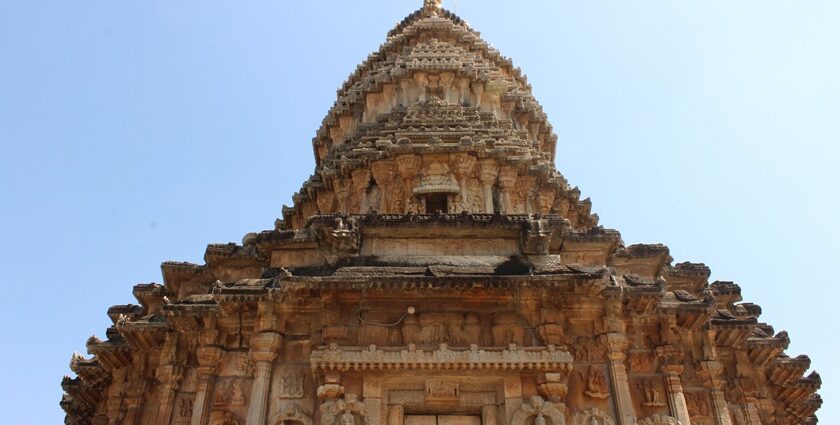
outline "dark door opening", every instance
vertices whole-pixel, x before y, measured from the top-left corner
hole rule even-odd
[[[430,214],[435,213],[439,211],[443,213],[448,213],[448,194],[430,194],[426,196],[426,213]]]

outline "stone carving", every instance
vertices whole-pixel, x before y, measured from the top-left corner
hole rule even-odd
[[[609,388],[607,383],[607,379],[604,373],[593,365],[589,370],[586,380],[587,385],[586,393],[589,397],[599,399],[605,399],[609,397]]]
[[[320,424],[325,425],[366,425],[367,410],[364,404],[353,394],[347,394],[344,399],[336,399],[328,401],[320,405],[320,411],[321,415]]]
[[[468,346],[472,344],[477,344],[480,334],[480,326],[478,316],[473,313],[463,315],[459,313],[424,313],[409,316],[405,319],[402,329],[403,342],[407,344],[428,345],[437,345],[441,343],[448,343],[458,346]]]
[[[494,324],[492,329],[495,346],[506,346],[511,344],[520,345],[524,345],[524,336],[525,332],[524,328],[520,323],[520,319],[518,315],[514,313],[497,313],[494,318]]]
[[[565,406],[561,404],[557,405],[546,401],[537,395],[529,399],[527,403],[523,403],[521,408],[513,414],[511,421],[511,425],[527,425],[530,418],[534,418],[534,425],[565,425]]]
[[[711,411],[708,398],[704,393],[696,393],[686,392],[684,395],[689,414],[692,418],[697,417],[707,417],[711,416]]]
[[[193,398],[181,398],[178,403],[176,408],[175,415],[175,422],[179,424],[185,423],[189,423],[192,416],[193,408]]]
[[[269,422],[270,425],[312,425],[312,421],[310,417],[302,412],[299,406],[295,404],[290,404],[282,411],[273,417]]]
[[[638,425],[680,425],[680,422],[676,419],[672,417],[658,414],[656,414],[638,422]]]
[[[573,421],[573,425],[615,425],[614,419],[607,413],[597,408],[593,408],[585,411],[575,413]]]
[[[224,385],[220,385],[214,401],[214,407],[240,407],[246,405],[245,397],[240,383],[236,381]]]
[[[652,378],[638,383],[637,386],[644,396],[645,400],[643,404],[644,406],[653,407],[662,407],[666,405],[664,398],[662,385]]]
[[[618,232],[599,226],[590,202],[554,168],[558,141],[525,76],[461,19],[431,0],[391,30],[383,46],[349,77],[312,141],[316,168],[269,231],[247,234],[240,244],[208,245],[203,264],[163,263],[163,285],[143,284],[132,288],[138,305],[116,305],[107,312],[113,323],[101,338],[90,338],[86,348],[92,357],[74,356],[70,366],[74,376],[62,379],[67,424],[212,424],[216,421],[265,425],[382,425],[393,410],[393,425],[416,413],[469,413],[473,424],[506,425],[521,406],[517,420],[525,425],[560,425],[550,406],[562,411],[565,399],[575,410],[567,419],[579,425],[614,425],[608,414],[584,408],[602,406],[622,425],[636,424],[636,413],[668,412],[684,423],[814,424],[822,381],[818,375],[804,375],[811,367],[809,358],[784,355],[790,338],[759,323],[760,308],[742,301],[741,287],[731,282],[707,283],[711,273],[704,264],[672,264],[668,249],[661,245],[624,245]],[[400,390],[385,389],[388,380],[399,380]],[[364,404],[345,393],[364,395]]]
[[[426,381],[425,392],[425,399],[427,403],[458,403],[460,395],[458,383],[453,381],[439,380]]]
[[[279,398],[296,399],[303,398],[304,394],[304,376],[297,373],[288,373],[280,377],[279,392]]]
[[[528,220],[523,230],[522,241],[522,251],[527,254],[534,255],[547,255],[549,252],[549,246],[553,232],[549,225],[548,221],[537,218]]]
[[[651,373],[655,371],[655,362],[653,354],[646,352],[635,352],[630,354],[629,360],[631,372],[636,373]]]
[[[595,339],[583,336],[577,338],[571,348],[575,361],[582,362],[595,362],[604,360],[606,356],[606,349]]]
[[[220,418],[216,419],[212,422],[212,425],[243,425],[243,422],[234,414],[230,412],[224,412]]]

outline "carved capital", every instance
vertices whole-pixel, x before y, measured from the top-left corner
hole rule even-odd
[[[498,165],[496,161],[491,159],[486,159],[479,162],[479,177],[480,181],[484,184],[491,184],[495,183],[499,173],[499,169]]]

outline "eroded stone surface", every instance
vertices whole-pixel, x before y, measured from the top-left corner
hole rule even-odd
[[[741,288],[732,282],[707,282],[711,272],[704,264],[675,264],[664,245],[624,245],[617,231],[601,228],[587,201],[553,167],[557,139],[521,72],[437,1],[430,0],[389,33],[387,41],[348,79],[314,140],[317,168],[272,230],[246,235],[242,244],[210,245],[203,264],[163,263],[164,284],[137,285],[133,291],[140,304],[115,306],[107,311],[113,322],[103,340],[92,336],[86,345],[92,357],[73,356],[70,367],[78,377],[63,380],[67,424],[290,425],[611,425],[651,424],[778,425],[816,423],[819,375],[807,375],[810,359],[785,355],[789,337],[758,321],[760,307],[741,302]]]

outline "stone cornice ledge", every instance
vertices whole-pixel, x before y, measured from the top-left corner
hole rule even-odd
[[[451,348],[444,344],[434,351],[424,350],[413,346],[394,348],[379,348],[373,345],[368,348],[354,347],[341,347],[335,344],[312,351],[310,362],[313,369],[343,371],[408,370],[420,369],[431,370],[533,370],[559,372],[573,370],[573,357],[562,347],[549,346],[523,348],[512,345],[506,349],[500,348],[480,348],[474,345],[468,348]]]

